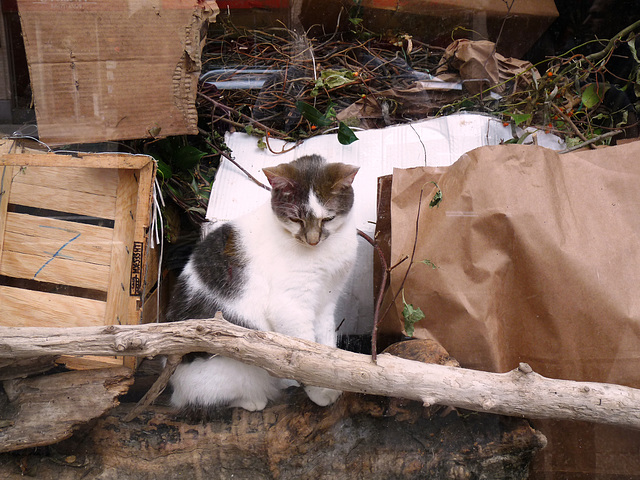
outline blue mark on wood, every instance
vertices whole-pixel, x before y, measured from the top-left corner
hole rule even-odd
[[[77,233],[74,237],[69,240],[58,249],[38,270],[33,277],[34,280],[42,270],[52,261],[61,254],[62,250],[66,247],[71,243],[81,236],[81,233]],[[47,228],[54,228],[66,231],[70,231],[65,229],[54,227],[49,227],[42,225],[40,227]],[[76,233],[75,231],[70,233]]]

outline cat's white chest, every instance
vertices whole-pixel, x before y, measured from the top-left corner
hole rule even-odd
[[[311,312],[316,316],[325,309],[328,304],[334,304],[342,289],[355,260],[357,245],[356,230],[349,225],[342,231],[331,236],[325,241],[315,246],[304,245],[294,239],[269,217],[270,212],[266,208],[257,225],[254,217],[252,222],[239,221],[238,225],[243,233],[244,248],[250,254],[246,287],[244,291],[243,308],[243,316],[257,319],[257,327],[270,330],[274,329],[274,312],[289,311]]]

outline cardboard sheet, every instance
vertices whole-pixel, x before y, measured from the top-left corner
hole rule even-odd
[[[392,271],[390,294],[404,289],[406,301],[423,310],[427,317],[416,326],[416,337],[435,337],[463,367],[500,372],[516,368],[519,362],[528,362],[537,373],[554,378],[614,383],[640,388],[640,243],[636,240],[640,227],[640,189],[640,141],[624,145],[561,155],[541,147],[513,145],[481,147],[464,155],[448,169],[419,168],[394,171],[391,202],[392,265],[417,248],[407,281],[401,286],[408,260]],[[640,433],[599,426],[568,427],[556,421],[550,431],[542,430],[556,446],[545,453],[542,470],[581,473],[638,474],[640,470]],[[396,302],[395,316],[385,319],[385,331],[401,331],[401,298]],[[430,180],[438,183],[443,199],[437,208],[427,206],[436,190]],[[415,229],[419,195],[424,187],[417,237]],[[437,269],[421,263],[423,259],[434,263]]]
[[[214,19],[217,8],[214,2],[198,2],[194,0],[112,0],[103,2],[40,0],[18,0],[40,139],[51,144],[84,143],[197,133],[196,91],[201,62],[201,27],[208,18]]]
[[[291,161],[303,155],[319,154],[331,161],[348,163],[361,166],[354,183],[356,198],[355,206],[359,229],[373,237],[376,218],[377,176],[391,173],[394,168],[401,167],[450,165],[464,153],[481,145],[496,144],[511,138],[511,130],[500,121],[488,116],[473,114],[459,114],[376,130],[356,131],[359,140],[348,146],[341,145],[334,133],[313,137],[291,151],[277,155],[258,147],[258,138],[242,133],[228,134],[225,140],[237,161],[256,178],[266,183],[261,168]],[[211,194],[206,218],[213,222],[232,219],[255,208],[269,199],[269,193],[252,182],[234,165],[224,159],[220,167]],[[357,268],[347,292],[341,300],[339,314],[346,319],[340,330],[341,334],[357,334],[370,333],[372,326],[374,298],[373,289],[373,248],[362,239],[359,245]],[[557,137],[540,133],[538,140],[553,148],[560,149],[564,146]],[[271,139],[269,143],[274,151],[290,148],[294,145]]]

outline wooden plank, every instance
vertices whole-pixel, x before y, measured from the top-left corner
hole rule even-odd
[[[46,166],[59,167],[90,167],[110,169],[117,169],[138,170],[155,161],[150,156],[144,155],[116,154],[111,153],[99,154],[78,154],[78,156],[64,155],[52,153],[30,153],[26,155],[10,153],[12,154],[0,154],[0,165]]]
[[[44,326],[51,327],[98,326],[103,325],[106,306],[105,302],[50,293],[34,291],[6,286],[0,286],[0,325],[10,327],[21,327],[25,326],[40,327]]]
[[[59,255],[60,257],[82,262],[109,266],[111,258],[111,252],[113,233],[113,229],[109,228],[64,221],[48,218],[9,212],[6,220],[4,249],[11,251],[33,255]]]
[[[67,167],[43,167],[31,166],[22,168],[19,174],[15,175],[13,179],[14,183],[22,183],[32,185],[53,186],[58,189],[62,189],[93,194],[115,197],[118,180],[117,169],[91,168]]]
[[[105,324],[129,324],[129,302],[131,263],[133,252],[133,241],[136,223],[135,216],[137,204],[138,183],[134,172],[125,170],[119,170],[119,179],[118,194],[116,202],[116,210],[110,275],[108,281],[107,311],[105,318]],[[138,300],[134,296],[133,301]]]
[[[31,255],[5,250],[0,267],[0,274],[18,278],[22,278],[99,290],[107,291],[110,270],[109,266],[80,262],[53,255],[48,256],[42,255]]]
[[[11,179],[13,175],[14,166],[2,166],[0,169],[0,264],[2,260],[2,255],[7,212],[11,187]]]
[[[6,223],[6,215],[8,210],[9,196],[11,188],[11,183],[14,173],[14,166],[0,166],[0,262],[1,264],[4,236],[4,230]],[[9,152],[15,147],[15,142],[12,140],[0,140],[0,156]]]
[[[140,324],[142,321],[142,305],[149,288],[155,284],[157,279],[152,279],[148,284],[147,272],[150,256],[149,233],[153,212],[153,188],[156,171],[155,163],[150,163],[138,172],[138,190],[136,196],[137,200],[134,233],[134,241],[143,246],[144,250],[139,261],[139,265],[138,278],[141,283],[139,290],[139,298],[131,297],[129,301],[127,320],[127,324]],[[132,272],[134,268],[132,264],[131,268]],[[135,281],[132,277],[130,281]],[[133,277],[133,271],[130,276]]]
[[[115,219],[115,198],[111,197],[81,192],[76,192],[58,188],[14,183],[11,190],[9,203],[37,208],[41,208],[101,218]]]
[[[145,298],[142,309],[141,316],[140,324],[153,323],[159,322],[160,318],[158,317],[160,304],[158,297],[158,290],[157,287],[154,291]]]
[[[89,356],[74,356],[62,355],[55,360],[57,364],[63,365],[72,370],[89,370],[123,365],[123,357]],[[135,359],[135,357],[128,357]]]

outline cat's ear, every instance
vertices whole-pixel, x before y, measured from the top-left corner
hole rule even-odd
[[[286,190],[290,189],[295,185],[291,179],[284,175],[279,166],[273,167],[263,168],[263,172],[267,178],[271,186],[275,190]]]
[[[356,175],[360,167],[351,165],[343,164],[337,164],[339,169],[339,173],[337,181],[333,184],[333,189],[339,189],[351,186]]]

